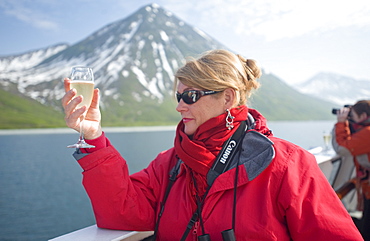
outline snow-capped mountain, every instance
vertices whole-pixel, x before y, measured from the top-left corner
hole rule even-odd
[[[61,98],[64,93],[62,79],[68,75],[72,66],[83,65],[93,67],[97,87],[101,90],[102,106],[103,110],[108,111],[117,107],[128,106],[131,110],[121,116],[133,118],[145,111],[151,111],[163,103],[165,98],[172,98],[171,94],[174,72],[183,62],[187,57],[197,55],[207,50],[217,48],[227,48],[200,30],[189,25],[170,12],[155,4],[151,4],[140,9],[136,12],[124,19],[107,25],[81,41],[71,46],[65,45],[60,45],[16,56],[0,57],[0,88],[10,91],[15,89],[20,93],[35,99],[44,104],[58,106]],[[150,109],[142,109],[144,106],[150,106]]]
[[[170,12],[154,4],[143,7],[128,17],[110,24],[98,30],[78,43],[72,45],[62,44],[15,56],[0,57],[0,88],[10,93],[29,97],[43,104],[61,110],[60,100],[64,94],[63,78],[68,76],[72,66],[79,65],[89,66],[93,68],[97,86],[100,90],[103,125],[120,125],[124,124],[135,125],[173,124],[179,120],[180,116],[174,109],[176,105],[172,95],[174,73],[178,67],[182,66],[186,58],[190,56],[196,56],[208,50],[217,48],[228,49],[210,36],[195,27],[189,25]],[[261,111],[268,119],[279,120],[290,120],[325,119],[332,118],[330,111],[333,104],[300,93],[289,86],[272,74],[264,74],[261,79],[262,86],[248,105]]]
[[[41,49],[32,51],[14,56],[0,57],[0,72],[1,74],[19,71],[35,67],[47,58],[65,49],[70,45],[67,44],[60,44]]]
[[[347,104],[353,104],[357,101],[363,99],[370,99],[370,81],[364,80],[357,80],[353,78],[332,73],[319,73],[313,77],[303,83],[294,86],[299,92],[306,94],[328,101],[335,103],[341,106]]]

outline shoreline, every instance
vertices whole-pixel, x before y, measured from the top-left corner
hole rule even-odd
[[[34,129],[0,129],[0,135],[16,135],[37,134],[70,134],[77,133],[77,132],[69,128],[36,128]],[[176,126],[139,126],[135,127],[103,127],[103,131],[107,133],[130,132],[141,132],[164,131],[174,131],[176,130]]]
[[[15,135],[38,134],[72,134],[78,132],[66,127],[60,128],[41,128],[19,129],[0,129],[0,136],[5,135]],[[103,127],[103,131],[107,133],[117,133],[121,132],[125,133],[132,132],[144,132],[167,131],[175,131],[177,126],[175,125],[171,125],[169,126],[137,126],[115,127]],[[335,120],[308,120],[304,121],[286,120],[282,120],[280,121],[268,121],[267,124],[269,127],[278,124],[283,124],[288,125],[292,123],[300,123],[304,124],[309,123],[326,123],[331,122],[333,126],[335,124]]]

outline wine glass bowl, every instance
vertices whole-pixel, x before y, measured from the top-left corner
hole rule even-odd
[[[83,129],[83,125],[86,113],[91,104],[93,96],[94,90],[94,77],[92,69],[87,67],[77,66],[72,68],[70,79],[71,80],[70,85],[71,89],[75,89],[77,93],[76,96],[82,96],[82,102],[78,104],[76,108],[79,108],[83,106],[87,107],[85,112],[80,118],[80,136],[78,142],[75,144],[67,146],[69,148],[93,148],[94,146],[87,144],[84,139]]]
[[[330,133],[328,132],[324,132],[323,135],[324,143],[325,147],[324,147],[325,149],[323,150],[328,151],[330,148],[330,142],[332,137]]]

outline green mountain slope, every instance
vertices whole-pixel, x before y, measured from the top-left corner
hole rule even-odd
[[[10,64],[6,68],[8,72],[1,73],[0,86],[0,129],[11,128],[65,127],[60,99],[64,91],[62,79],[68,75],[69,67],[79,63],[93,67],[96,81],[96,87],[100,89],[102,120],[104,126],[175,125],[180,119],[180,114],[175,110],[177,104],[171,93],[174,74],[178,68],[184,64],[184,60],[190,56],[197,56],[205,51],[212,49],[227,48],[205,33],[187,24],[173,14],[155,5],[150,5],[140,9],[126,18],[107,25],[74,45],[62,47],[60,51],[53,55],[45,55],[43,61],[30,68],[21,69]],[[252,97],[247,106],[258,109],[268,120],[324,120],[335,118],[330,114],[333,104],[301,94],[272,74],[264,74],[261,79],[262,86]],[[24,66],[31,66],[34,54],[4,58],[4,63],[19,62],[25,62]],[[48,105],[41,105],[37,100]]]
[[[50,107],[47,107],[32,99],[18,96],[19,95],[12,94],[0,88],[0,129],[11,129],[34,128],[42,128],[59,127],[64,126],[64,117],[63,113],[56,111]]]
[[[252,96],[247,105],[258,110],[270,121],[285,120],[330,120],[335,118],[331,113],[331,108],[336,107],[334,104],[299,93],[288,85],[273,75],[269,74],[264,74],[260,80],[261,86]],[[173,97],[167,96],[161,103],[148,99],[143,99],[139,102],[132,98],[127,98],[124,104],[112,101],[102,104],[106,107],[102,109],[102,122],[103,126],[137,126],[160,125],[174,125],[179,121],[180,116],[175,109],[177,103]],[[65,127],[62,113],[51,108],[43,105],[34,100],[16,95],[0,89],[0,109],[1,113],[0,120],[0,129],[25,128],[34,128]],[[131,96],[128,92],[124,94]]]
[[[269,120],[330,120],[335,118],[331,113],[331,109],[336,106],[335,104],[302,94],[297,91],[273,75],[269,74],[264,74],[260,80],[262,85],[254,94],[249,104],[252,107],[258,110]]]

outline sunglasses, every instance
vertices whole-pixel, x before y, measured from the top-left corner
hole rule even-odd
[[[215,94],[220,92],[222,91],[211,91],[193,90],[187,90],[189,91],[185,91],[181,94],[177,92],[176,93],[176,97],[178,102],[180,102],[181,98],[186,104],[193,104],[197,102],[202,96]]]

